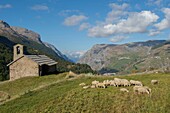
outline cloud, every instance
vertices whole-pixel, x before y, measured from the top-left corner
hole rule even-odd
[[[147,32],[147,27],[151,25],[158,20],[159,17],[156,14],[149,11],[142,11],[140,12],[135,12],[131,13],[127,19],[121,19],[118,23],[114,24],[107,24],[103,26],[99,25],[93,27],[88,30],[88,36],[93,37],[104,37],[113,35],[117,34],[121,34],[136,33],[142,33]]]
[[[60,16],[68,16],[68,15],[73,13],[76,14],[83,14],[78,10],[63,10],[58,13]]]
[[[149,32],[149,36],[155,36],[161,33],[160,31],[156,30],[150,30]]]
[[[162,10],[165,15],[165,18],[159,23],[155,24],[155,27],[159,30],[163,30],[169,28],[170,28],[170,8],[163,8]]]
[[[159,6],[161,4],[162,0],[155,0],[155,2],[154,3]]]
[[[149,6],[154,5],[160,6],[162,2],[162,0],[148,0],[147,5],[151,5]]]
[[[91,25],[88,23],[82,23],[79,28],[80,31],[90,28]]]
[[[95,26],[89,29],[88,30],[88,36],[91,37],[107,37],[108,35],[107,30],[102,26]]]
[[[84,55],[86,51],[65,51],[64,54],[70,59],[75,62],[76,62]]]
[[[129,5],[125,3],[124,3],[121,5],[119,5],[114,3],[110,3],[109,6],[113,9],[119,10],[123,10],[126,9]]]
[[[82,50],[78,51],[68,51],[63,53],[68,54],[72,56],[78,57],[82,57],[86,52],[85,50]]]
[[[3,9],[12,8],[12,5],[8,4],[4,4],[6,5],[0,5],[0,9]]]
[[[79,24],[83,21],[88,19],[89,18],[83,15],[72,15],[72,16],[65,18],[64,23],[64,25],[69,26],[74,26]]]
[[[113,10],[108,13],[105,21],[107,22],[105,23],[111,23],[118,20],[123,16],[124,16],[129,12],[125,11],[129,6],[128,4],[124,3],[122,5],[114,4],[116,3],[112,3],[108,5],[112,8],[112,9]]]
[[[48,6],[44,5],[35,5],[30,8],[33,10],[38,11],[42,11],[49,10]]]
[[[124,40],[128,38],[129,37],[119,35],[117,36],[115,36],[110,39],[110,41],[114,43],[123,41]]]

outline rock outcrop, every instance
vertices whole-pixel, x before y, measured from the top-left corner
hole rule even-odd
[[[4,22],[5,21],[0,20],[0,36],[8,37],[12,36],[13,37],[20,37],[20,35],[13,30],[8,23]]]
[[[0,21],[0,28],[10,28],[9,24],[1,20]]]
[[[14,31],[23,36],[30,39],[31,40],[32,40],[38,43],[42,44],[41,38],[39,34],[35,32],[24,28],[18,27],[11,27]]]

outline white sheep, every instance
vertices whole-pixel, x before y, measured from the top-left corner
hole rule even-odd
[[[143,86],[142,82],[140,81],[130,80],[131,85],[139,86]]]
[[[110,86],[110,81],[108,80],[104,80],[103,82],[106,86]]]
[[[117,87],[123,85],[121,83],[121,79],[117,78],[114,78],[115,86]]]
[[[149,91],[150,94],[151,92],[151,88],[150,88],[147,86],[142,86],[145,88]]]
[[[145,86],[134,86],[133,89],[134,93],[141,94],[146,94],[144,93],[150,94],[151,93],[151,89],[149,87]]]
[[[158,80],[151,80],[151,84],[153,85],[158,84]]]
[[[80,83],[79,86],[85,86],[87,84],[83,83]]]
[[[94,80],[96,81],[92,81],[92,85],[96,85],[95,86],[100,82],[98,81]]]
[[[83,89],[87,89],[91,86],[84,86]]]
[[[124,79],[114,78],[115,85],[116,87],[119,86],[130,86],[131,84],[128,80]]]
[[[120,91],[123,92],[129,92],[129,90],[125,88],[121,88]]]
[[[126,86],[130,86],[131,84],[128,80],[124,79],[121,79],[121,85]]]
[[[98,88],[106,88],[106,85],[103,83],[97,83],[96,86]]]
[[[116,86],[115,81],[113,80],[110,81],[110,86]]]
[[[96,88],[96,86],[95,85],[91,85],[91,88]]]

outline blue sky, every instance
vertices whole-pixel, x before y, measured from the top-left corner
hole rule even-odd
[[[18,26],[26,28],[34,31],[39,33],[43,41],[48,42],[56,46],[59,50],[64,51],[76,51],[87,50],[91,48],[94,44],[99,44],[103,43],[110,44],[118,44],[130,42],[142,41],[149,40],[170,39],[170,0],[0,0],[0,20],[4,20],[12,26]]]

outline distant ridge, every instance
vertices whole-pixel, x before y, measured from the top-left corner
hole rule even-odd
[[[87,51],[84,55],[78,62],[78,63],[91,65],[92,69],[99,71],[101,73],[115,73],[119,74],[123,73],[124,74],[128,73],[141,72],[152,70],[166,70],[170,64],[170,61],[167,59],[170,59],[170,41],[162,40],[147,40],[149,41],[141,42],[135,42],[117,45],[113,44],[100,44],[94,45],[91,49]]]

